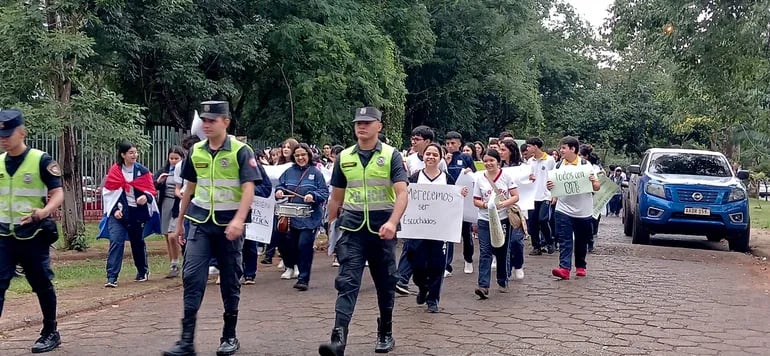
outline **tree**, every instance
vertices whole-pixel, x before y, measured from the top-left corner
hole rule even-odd
[[[119,95],[107,89],[103,82],[103,74],[94,70],[86,70],[88,60],[94,56],[94,40],[86,35],[83,30],[96,9],[88,1],[64,0],[47,0],[39,4],[22,3],[15,1],[3,1],[0,5],[0,50],[16,55],[0,57],[0,72],[6,83],[0,87],[0,106],[22,108],[26,114],[29,130],[38,133],[50,133],[58,135],[61,155],[58,159],[61,166],[65,199],[62,207],[63,229],[66,247],[82,249],[83,221],[82,196],[82,182],[76,159],[80,148],[75,139],[75,131],[87,130],[92,134],[88,142],[95,148],[104,152],[113,152],[116,137],[126,138],[141,144],[143,140],[140,129],[144,122],[139,106],[125,104]]]

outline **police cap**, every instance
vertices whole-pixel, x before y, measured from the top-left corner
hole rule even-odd
[[[382,121],[382,113],[377,108],[371,107],[365,107],[357,109],[353,122],[363,122]]]
[[[221,116],[229,118],[230,116],[229,103],[226,101],[206,101],[201,103],[201,113],[199,117],[209,119],[215,119]]]
[[[0,110],[0,137],[7,137],[11,136],[16,128],[24,124],[23,116],[21,111],[13,109],[7,109],[3,110]]]

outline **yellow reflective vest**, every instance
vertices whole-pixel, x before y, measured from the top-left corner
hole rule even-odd
[[[395,149],[391,146],[382,143],[381,150],[372,152],[372,156],[365,168],[354,146],[342,151],[338,157],[340,161],[340,167],[347,180],[343,205],[343,210],[363,213],[363,220],[357,228],[342,227],[342,229],[350,231],[360,231],[365,225],[372,234],[378,234],[370,225],[369,211],[392,211],[395,204],[395,193],[391,179],[391,161]]]
[[[0,154],[0,237],[12,236],[20,240],[33,238],[41,230],[38,224],[29,224],[22,226],[20,224],[23,217],[29,215],[33,209],[42,209],[45,205],[45,200],[48,194],[48,189],[41,177],[40,162],[45,152],[31,148],[13,176],[9,174],[6,168],[5,160],[7,153]]]

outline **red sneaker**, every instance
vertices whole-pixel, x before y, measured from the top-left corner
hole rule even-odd
[[[553,277],[554,276],[564,280],[569,280],[570,278],[570,270],[565,268],[560,267],[552,270]]]
[[[576,271],[576,276],[581,277],[585,277],[586,275],[586,269],[584,268],[577,268]]]

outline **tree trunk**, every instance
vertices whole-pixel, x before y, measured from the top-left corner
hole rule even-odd
[[[60,155],[59,162],[62,173],[62,180],[64,195],[64,200],[62,206],[62,231],[64,236],[65,246],[68,250],[75,249],[82,250],[87,247],[75,242],[84,234],[84,228],[82,179],[77,162],[77,152],[75,134],[72,125],[67,125],[64,130],[58,141]]]

